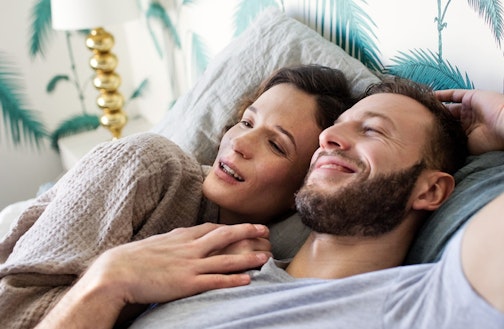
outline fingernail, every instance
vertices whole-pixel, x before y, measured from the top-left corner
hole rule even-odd
[[[254,224],[255,227],[257,231],[261,232],[259,233],[264,233],[266,230],[267,229],[266,226],[265,226],[261,224]]]
[[[269,255],[262,253],[258,253],[260,254],[256,254],[256,255],[259,261],[260,260],[262,262],[266,262],[268,260],[269,256]]]

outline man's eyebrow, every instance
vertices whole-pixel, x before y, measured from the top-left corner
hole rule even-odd
[[[365,118],[376,118],[374,117],[381,119],[385,121],[394,128],[395,128],[395,125],[393,121],[387,116],[381,113],[376,112],[372,111],[367,111],[363,113],[362,117]],[[333,124],[339,123],[342,116],[343,118],[343,115],[340,115],[334,122]]]
[[[365,117],[372,118],[376,117],[381,119],[385,121],[394,128],[395,128],[395,125],[393,121],[387,116],[381,113],[379,113],[371,111],[366,111],[364,114]]]

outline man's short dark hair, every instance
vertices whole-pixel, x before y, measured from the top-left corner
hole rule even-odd
[[[436,169],[452,174],[464,165],[468,154],[467,137],[459,121],[455,119],[446,107],[437,99],[433,90],[429,87],[412,81],[407,79],[396,77],[387,77],[380,82],[369,86],[365,93],[365,96],[381,93],[390,93],[399,94],[410,97],[423,105],[433,114],[435,124],[432,130],[432,137],[430,143],[427,143],[425,152],[425,161],[427,168]]]

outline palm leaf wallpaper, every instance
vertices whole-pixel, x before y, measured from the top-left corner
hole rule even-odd
[[[238,2],[235,10],[234,19],[234,36],[237,36],[243,32],[249,25],[258,14],[263,10],[271,6],[278,7],[276,0],[258,0],[256,1],[242,0]]]
[[[317,1],[303,0],[303,6],[305,15],[304,19],[308,25],[320,32],[320,34],[341,47],[352,56],[358,59],[373,71],[383,71],[383,66],[380,59],[380,52],[376,42],[376,36],[373,30],[376,26],[372,19],[366,12],[366,2],[363,0],[321,0]]]
[[[435,18],[438,34],[437,38],[438,42],[438,52],[436,53],[430,50],[412,49],[409,54],[402,52],[391,60],[396,63],[387,67],[388,72],[392,74],[408,78],[431,86],[435,89],[457,88],[470,89],[475,87],[466,72],[463,76],[457,67],[452,66],[447,59],[443,58],[443,41],[442,34],[448,23],[445,21],[448,11],[449,13],[451,0],[447,0],[443,5],[443,0],[437,0],[438,15]],[[489,25],[491,32],[494,36],[499,47],[502,39],[504,30],[502,20],[504,16],[500,0],[468,0],[468,4],[484,18],[485,22]]]
[[[26,96],[20,75],[16,72],[16,68],[5,59],[5,56],[0,53],[0,101],[5,129],[10,131],[10,139],[16,146],[23,142],[29,144],[34,145],[38,147],[42,138],[47,136],[46,128],[40,120],[39,113],[26,107]]]
[[[416,2],[428,13],[420,26],[401,26],[398,35],[404,30],[418,31],[429,45],[411,43],[407,47],[383,45],[382,26],[383,18],[390,20],[398,17],[394,7],[403,4],[402,0],[391,0],[386,3],[375,0],[149,0],[137,0],[143,14],[141,25],[147,35],[146,46],[152,48],[165,67],[161,71],[168,76],[171,86],[167,86],[170,95],[163,104],[172,104],[201,74],[222,46],[215,48],[216,40],[224,45],[243,32],[263,9],[273,6],[300,20],[365,64],[370,70],[402,76],[430,85],[435,89],[452,88],[481,88],[472,75],[481,74],[477,65],[460,64],[460,57],[454,58],[454,36],[458,38],[452,24],[460,19],[460,11],[467,11],[476,18],[475,24],[484,26],[481,35],[490,37],[492,44],[486,47],[478,47],[466,58],[478,58],[477,54],[491,51],[500,53],[498,65],[503,66],[502,44],[504,32],[502,0],[425,0]],[[2,127],[8,137],[0,139],[2,144],[10,140],[18,147],[24,145],[41,145],[41,141],[46,140],[56,149],[60,137],[96,128],[99,111],[89,107],[92,72],[85,69],[86,64],[77,59],[89,50],[74,46],[82,42],[86,31],[54,31],[51,27],[50,0],[19,0],[28,7],[24,24],[28,31],[27,48],[0,49],[0,97],[3,119]],[[15,70],[22,65],[5,59],[21,56],[20,52],[32,62],[53,73],[46,79],[40,79],[37,93],[24,93],[22,70]],[[71,109],[62,108],[58,120],[47,116],[43,101],[36,98],[41,94],[53,103],[70,92],[75,95]],[[153,97],[149,87],[149,71],[137,79],[136,86],[127,99]],[[207,34],[207,27],[226,22],[227,31]],[[403,11],[399,14],[406,19],[418,16],[417,10]],[[62,59],[55,58],[56,48],[68,66],[54,65]],[[503,71],[493,70],[496,81],[503,81]],[[205,7],[203,15],[192,17],[200,9]],[[502,92],[502,83],[492,88]],[[463,50],[471,49],[469,41]],[[180,57],[185,61],[181,67]],[[185,86],[181,81],[189,81]]]

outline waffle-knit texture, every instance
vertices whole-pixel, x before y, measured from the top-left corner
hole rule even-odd
[[[0,245],[0,328],[32,328],[64,294],[95,257],[106,250],[118,245],[168,231],[176,227],[196,225],[201,221],[198,217],[202,200],[202,184],[204,177],[203,169],[191,156],[187,155],[166,138],[152,133],[144,133],[99,145],[86,156],[47,192],[39,197],[20,217]],[[209,217],[217,216],[216,209],[214,214],[205,214]]]

